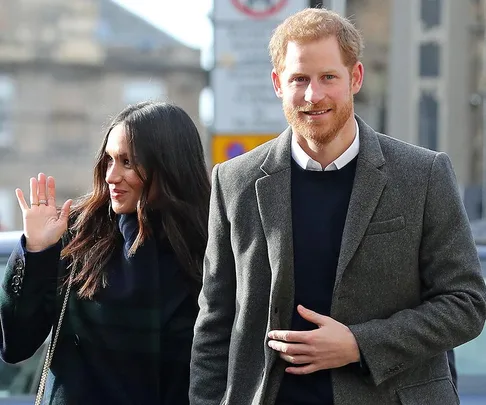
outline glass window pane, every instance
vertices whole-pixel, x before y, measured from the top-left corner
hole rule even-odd
[[[425,77],[435,77],[439,76],[439,68],[440,48],[439,44],[435,42],[423,43],[425,44],[420,45],[420,66],[419,68],[420,76]]]
[[[440,24],[441,4],[441,0],[421,0],[421,19],[423,23],[424,28],[429,29]]]
[[[427,92],[422,92],[419,103],[419,145],[433,150],[437,150],[438,124],[438,103],[435,95]]]

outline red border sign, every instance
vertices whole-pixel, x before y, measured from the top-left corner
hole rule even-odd
[[[276,4],[270,4],[270,1],[268,1],[268,7],[261,9],[253,9],[250,5],[245,3],[250,3],[250,0],[231,0],[234,6],[240,11],[254,18],[263,18],[268,17],[279,12],[288,2],[288,0],[279,0],[274,3]]]

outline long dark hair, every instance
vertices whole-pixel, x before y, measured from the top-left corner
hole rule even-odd
[[[132,254],[158,228],[167,237],[185,274],[197,292],[200,286],[202,277],[202,263],[207,241],[207,226],[209,205],[210,183],[199,133],[194,123],[184,110],[172,104],[156,102],[144,102],[126,108],[114,118],[105,135],[95,163],[94,172],[93,191],[79,200],[72,209],[69,231],[72,238],[62,252],[62,257],[68,259],[76,271],[74,280],[80,298],[92,299],[97,291],[106,285],[106,266],[120,238],[117,222],[111,209],[109,189],[105,180],[107,165],[105,150],[109,134],[114,127],[120,124],[124,125],[131,156],[136,156],[137,173],[143,182],[143,189],[137,208],[139,231],[131,250]],[[161,226],[151,226],[149,219],[155,212]],[[154,192],[157,198],[148,198]]]

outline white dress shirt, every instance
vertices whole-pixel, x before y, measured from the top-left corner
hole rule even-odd
[[[310,158],[297,142],[296,137],[292,134],[291,149],[292,157],[299,166],[305,170],[316,171],[328,171],[339,170],[353,160],[359,154],[359,129],[357,121],[355,120],[356,131],[354,140],[351,145],[337,158],[323,169],[320,163]]]

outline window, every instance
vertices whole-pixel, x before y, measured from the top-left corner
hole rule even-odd
[[[13,79],[5,75],[0,75],[0,148],[7,148],[11,146],[13,142],[12,121],[13,104],[15,93],[15,89]]]
[[[441,0],[421,0],[421,18],[423,25],[424,29],[429,29],[434,27],[440,25],[441,21]]]
[[[48,141],[46,145],[46,154],[58,160],[70,160],[74,159],[85,160],[89,154],[90,150],[89,121],[85,113],[69,113],[62,111],[53,111],[50,116],[50,123]]]
[[[419,68],[420,76],[425,77],[435,77],[439,76],[440,64],[440,47],[438,43],[434,42],[428,42],[420,45],[420,64]]]
[[[152,100],[153,101],[161,101],[167,94],[165,83],[159,80],[151,80],[137,80],[126,83],[124,87],[123,100],[125,104],[135,104],[139,102]]]
[[[421,94],[418,109],[419,107],[419,145],[433,150],[437,150],[438,130],[438,112],[439,106],[435,95],[424,91]]]

